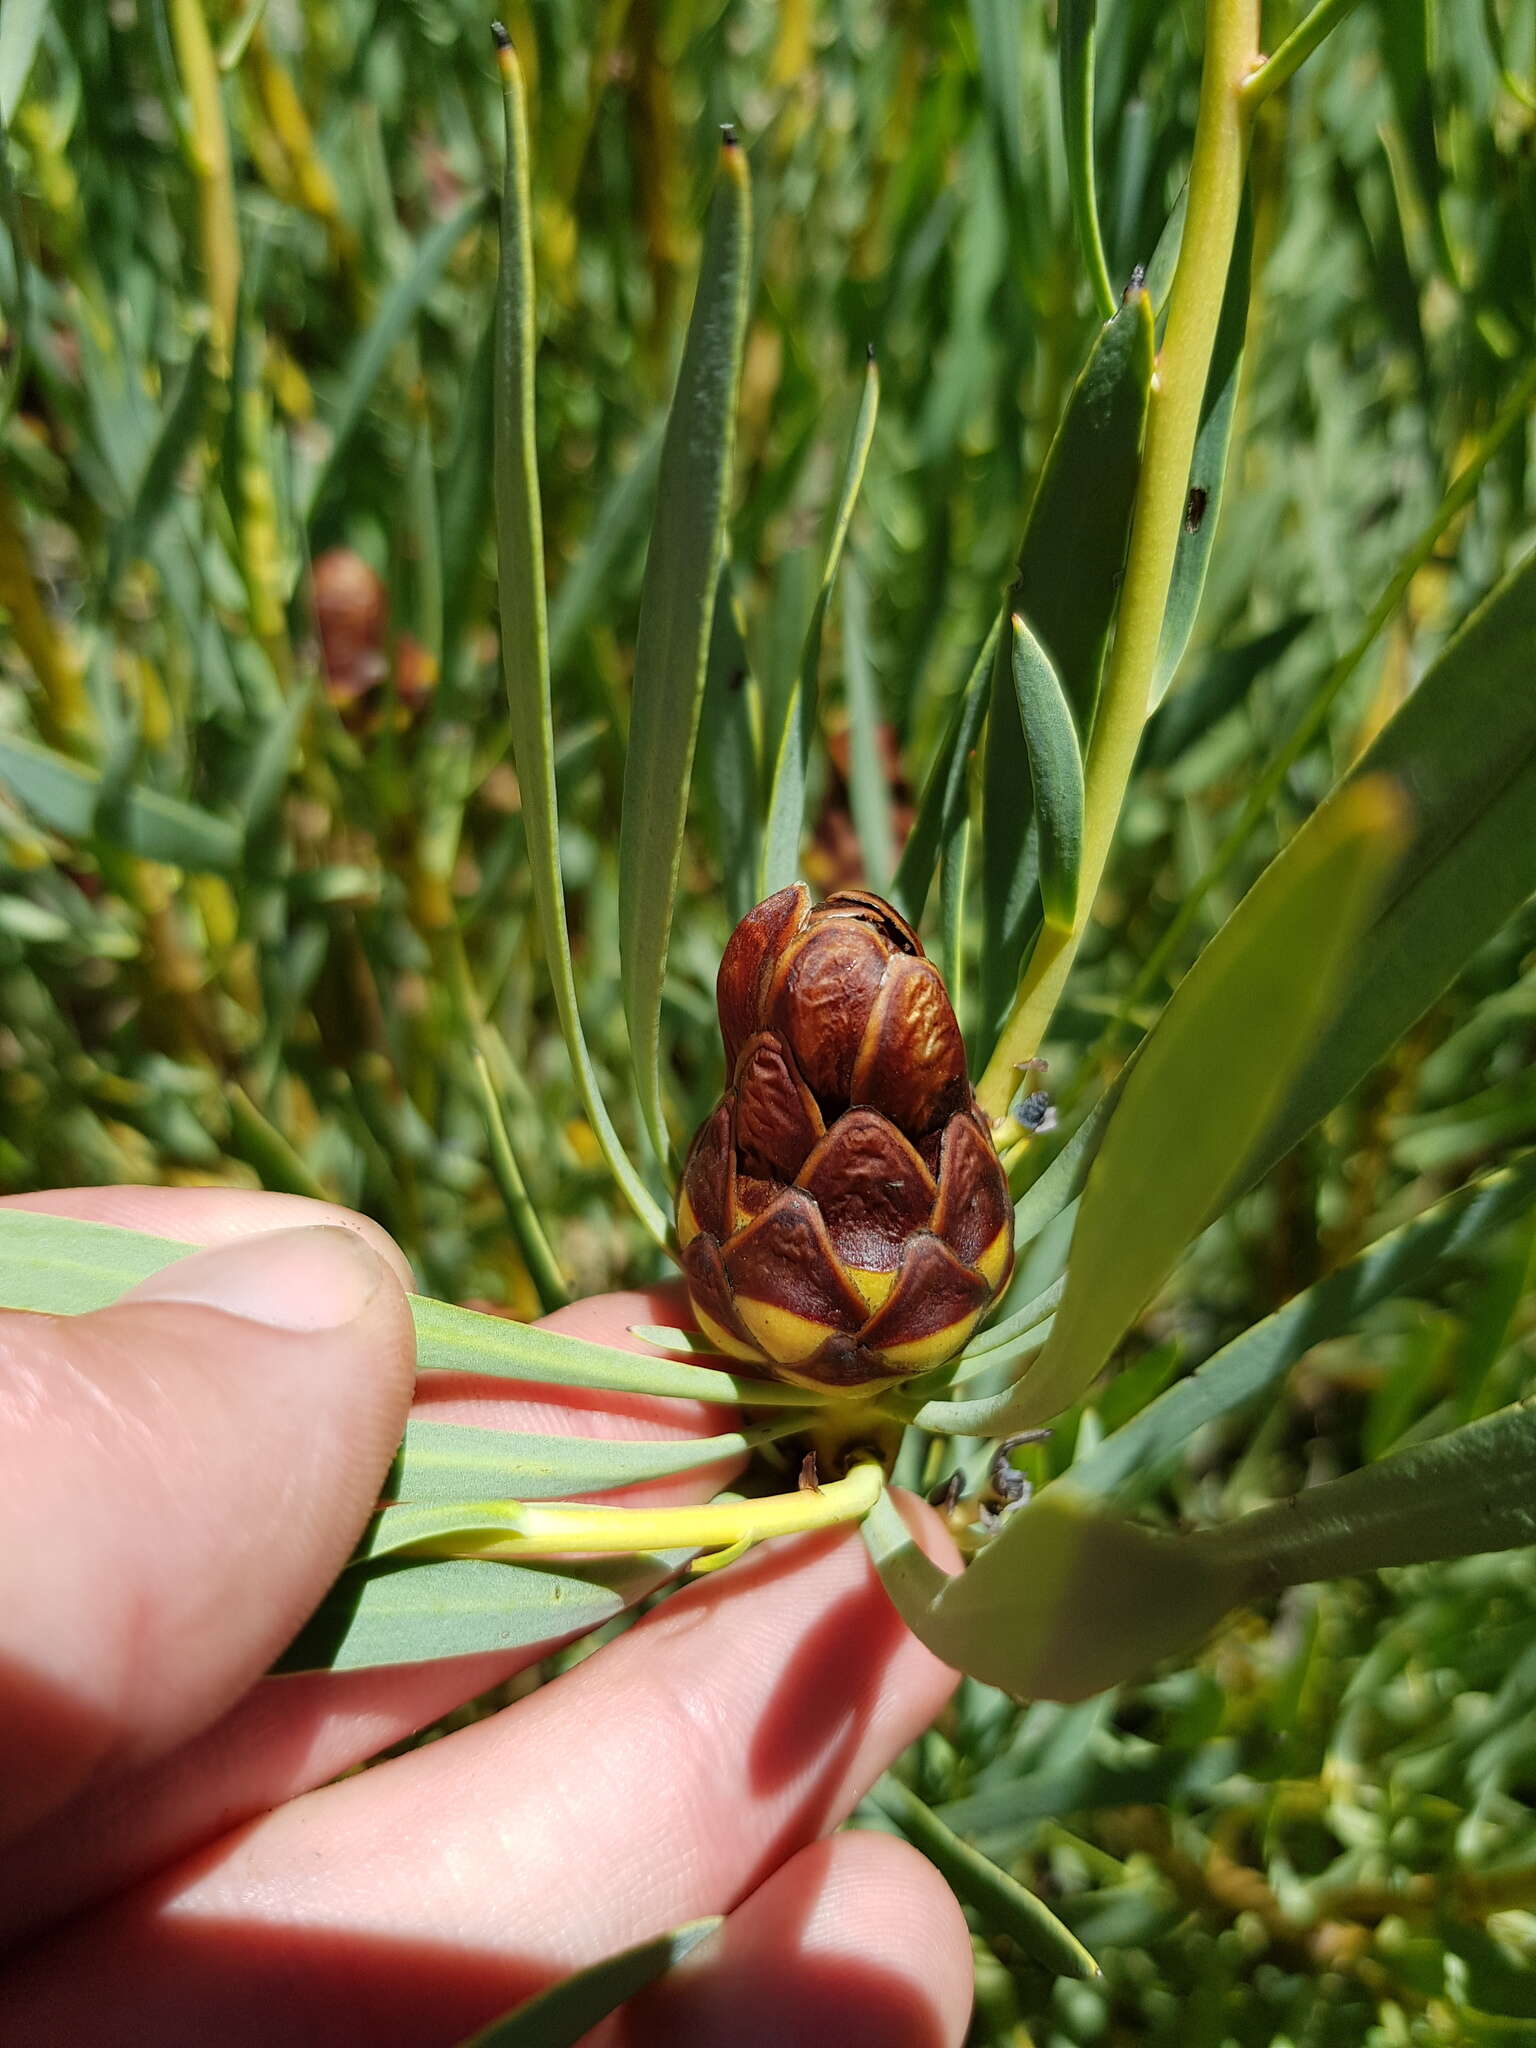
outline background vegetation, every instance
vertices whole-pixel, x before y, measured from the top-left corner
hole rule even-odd
[[[564,1267],[584,1290],[659,1269],[625,1218],[578,1104],[534,937],[497,654],[489,425],[500,113],[485,19],[465,0],[281,0],[202,13],[194,0],[6,1],[0,36],[4,160],[0,376],[0,1189],[118,1180],[227,1180],[340,1197],[393,1229],[431,1292],[536,1312],[539,1296],[507,1223],[507,1164],[487,1142],[487,1083]],[[628,1102],[617,953],[617,821],[636,610],[664,407],[690,297],[719,122],[735,121],[750,156],[759,229],[730,536],[740,644],[718,637],[664,1019],[676,1097],[696,1121],[719,1089],[712,972],[740,894],[726,704],[743,691],[770,732],[794,682],[869,346],[879,353],[883,408],[825,642],[813,881],[887,883],[917,794],[1007,580],[1032,482],[1099,319],[1071,216],[1051,8],[1030,4],[571,2],[512,20],[530,85],[541,328],[539,415],[565,871],[587,1031],[614,1105]],[[1050,1084],[1068,1110],[1095,1095],[1247,884],[1412,688],[1446,636],[1529,545],[1536,233],[1536,17],[1519,3],[1361,5],[1261,115],[1251,182],[1254,291],[1220,531],[1190,656],[1144,747],[1096,926],[1052,1033]],[[1536,2039],[1536,1566],[1523,1552],[1303,1590],[1223,1630],[1191,1668],[1072,1707],[1015,1708],[973,1681],[912,1759],[911,1782],[948,1822],[1041,1892],[1106,1965],[1102,1982],[1053,1981],[979,1914],[979,2042],[1380,2043]],[[1133,1345],[1124,1410],[1536,1130],[1531,912],[1494,940],[1382,1069],[1204,1239]],[[1203,1433],[1159,1500],[1177,1516],[1225,1516],[1517,1399],[1529,1383],[1534,1232],[1527,1217],[1307,1358],[1263,1423]],[[1187,166],[1198,82],[1198,9],[1106,0],[1098,27],[1096,157],[1110,278],[1151,265]],[[988,1026],[977,880],[954,847],[932,924],[970,1029]],[[1044,1478],[1122,1418],[1080,1409],[1039,1459]],[[1409,575],[1401,565],[1475,453],[1475,484]]]

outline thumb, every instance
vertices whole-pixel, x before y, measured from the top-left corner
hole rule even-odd
[[[72,1797],[91,1777],[160,1755],[211,1722],[265,1671],[339,1571],[375,1502],[410,1403],[414,1350],[409,1310],[395,1273],[351,1230],[311,1226],[241,1239],[196,1253],[153,1276],[111,1307],[76,1319],[0,1313],[0,1834],[11,1833]]]

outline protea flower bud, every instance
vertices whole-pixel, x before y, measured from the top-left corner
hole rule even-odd
[[[760,903],[737,927],[721,961],[716,992],[729,1081],[722,1101],[694,1137],[678,1198],[678,1234],[691,1301],[702,1330],[726,1355],[763,1362],[782,1380],[857,1394],[942,1364],[962,1346],[1012,1271],[1012,1216],[1005,1175],[970,1085],[961,1035],[941,977],[907,922],[880,898],[861,890],[838,891],[816,908],[798,882]]]

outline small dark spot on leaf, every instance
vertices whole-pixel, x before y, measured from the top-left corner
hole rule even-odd
[[[1208,492],[1204,487],[1195,486],[1190,489],[1186,503],[1184,518],[1184,530],[1192,535],[1198,531],[1203,520],[1208,500]]]

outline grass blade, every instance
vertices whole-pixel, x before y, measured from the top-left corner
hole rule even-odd
[[[716,590],[724,553],[750,270],[751,196],[745,153],[727,130],[707,230],[698,286],[661,456],[656,517],[648,552],[636,648],[630,736],[625,766],[619,859],[620,945],[623,998],[640,1107],[657,1157],[664,1165],[669,1156],[660,1077],[661,1004],[695,746],[707,673]]]
[[[603,1102],[580,1020],[560,870],[542,530],[534,423],[534,312],[527,124],[521,75],[509,40],[498,42],[507,152],[501,218],[501,259],[494,371],[495,460],[494,465],[502,657],[535,909],[559,1018],[583,1106],[615,1179],[640,1222],[659,1247],[668,1244],[667,1218],[626,1154]]]

